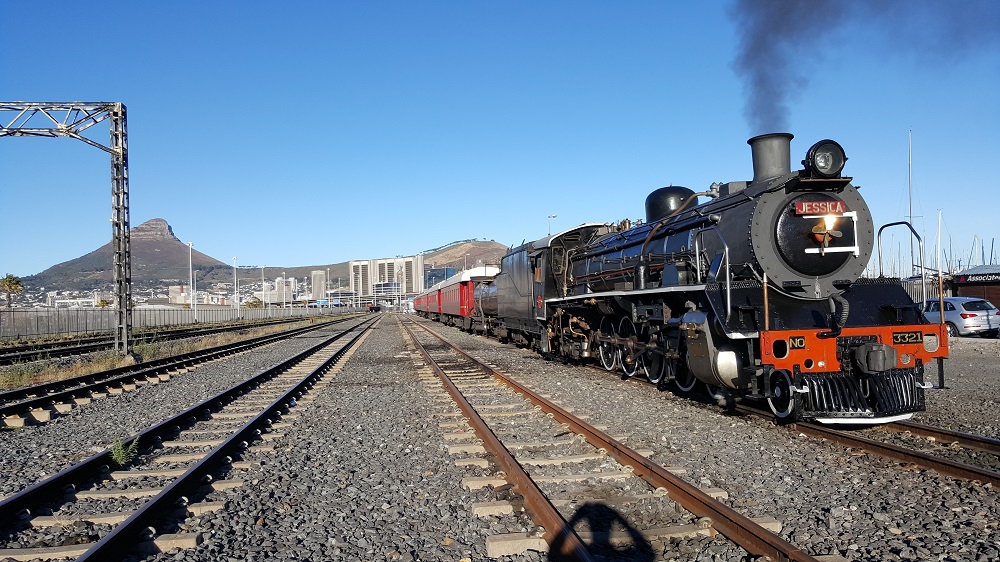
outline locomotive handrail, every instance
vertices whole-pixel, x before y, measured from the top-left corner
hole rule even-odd
[[[921,310],[927,304],[926,271],[924,265],[924,247],[922,239],[909,222],[905,221],[897,221],[899,222],[888,223],[879,228],[877,237],[878,243],[879,277],[884,277],[883,273],[882,254],[882,233],[884,229],[893,226],[904,225],[908,227],[913,237],[917,239],[919,248],[921,276]]]
[[[695,241],[695,261],[697,278],[699,282],[703,282],[701,272],[700,243],[702,237],[704,233],[711,231],[715,233],[723,247],[723,262],[725,266],[726,274],[726,281],[725,285],[726,289],[726,320],[729,321],[731,314],[731,270],[729,260],[729,248],[716,226],[712,226],[697,231],[694,235]],[[707,278],[703,281],[707,283]]]

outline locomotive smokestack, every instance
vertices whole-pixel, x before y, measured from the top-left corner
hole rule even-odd
[[[753,137],[746,142],[751,146],[754,174],[753,181],[754,183],[790,173],[790,142],[794,135],[787,133],[772,133]]]

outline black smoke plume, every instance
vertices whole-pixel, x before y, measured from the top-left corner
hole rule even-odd
[[[834,34],[845,26],[863,26],[876,31],[879,43],[871,46],[873,56],[915,58],[915,71],[924,71],[978,50],[996,53],[1000,42],[1000,0],[736,0],[730,14],[739,28],[739,50],[733,62],[733,70],[743,79],[746,102],[744,113],[752,134],[788,130],[788,104],[793,96],[804,91],[808,84],[808,72],[820,66],[824,59],[836,56],[838,41],[851,40],[852,34]],[[844,76],[845,83],[850,81],[850,76]]]

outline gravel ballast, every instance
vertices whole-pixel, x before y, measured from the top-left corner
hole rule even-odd
[[[539,392],[551,395],[559,404],[590,415],[588,422],[608,425],[608,432],[632,447],[654,449],[653,459],[661,464],[688,468],[687,480],[702,486],[716,486],[729,491],[731,505],[750,516],[772,516],[785,524],[780,536],[813,555],[838,554],[850,560],[996,560],[1000,555],[1000,504],[992,486],[941,476],[929,470],[918,469],[779,428],[760,418],[724,415],[718,407],[705,406],[638,381],[623,381],[615,374],[546,360],[532,352],[501,345],[492,340],[432,324],[434,328],[462,347]],[[995,436],[998,424],[995,405],[1000,396],[1000,369],[997,359],[1000,340],[959,339],[953,342],[952,357],[946,363],[946,390],[928,390],[928,411],[915,416],[915,420]],[[726,549],[706,559],[739,560],[739,551]],[[676,552],[690,551],[691,545],[679,540]],[[699,559],[690,553],[677,559]]]
[[[0,496],[6,497],[73,464],[111,447],[116,440],[129,437],[262,371],[332,335],[328,328],[262,347],[199,366],[189,372],[173,376],[171,381],[153,385],[144,385],[137,390],[95,400],[86,406],[74,408],[66,414],[54,415],[49,422],[0,431],[0,475]],[[344,328],[331,328],[338,331]]]
[[[490,490],[472,491],[461,489],[461,479],[474,473],[455,465],[432,408],[395,321],[387,315],[338,374],[303,406],[302,414],[276,443],[277,451],[247,457],[262,464],[239,475],[247,484],[219,497],[227,503],[226,511],[189,519],[187,523],[203,532],[204,544],[192,551],[172,552],[157,556],[157,560],[484,560],[488,535],[531,531],[531,527],[518,517],[478,518],[471,514],[471,503],[498,499]],[[508,560],[545,560],[547,555],[531,552]]]
[[[493,534],[532,532],[532,524],[517,516],[478,518],[471,514],[472,503],[499,500],[504,492],[463,490],[461,479],[491,471],[455,466],[431,401],[395,320],[387,314],[358,351],[304,403],[271,452],[249,452],[246,458],[255,464],[228,477],[244,479],[244,486],[213,494],[227,509],[190,518],[181,527],[203,535],[200,547],[151,556],[156,560],[486,560],[485,538]],[[427,324],[474,355],[599,425],[634,449],[653,449],[652,459],[662,465],[684,467],[686,480],[700,487],[718,487],[729,492],[729,505],[752,517],[771,516],[784,523],[780,535],[812,555],[837,554],[849,560],[907,560],[984,561],[1000,559],[1000,505],[991,486],[949,478],[788,431],[758,418],[725,415],[719,410],[636,381],[622,381],[616,374],[546,360],[535,353],[432,323]],[[169,382],[79,408],[44,425],[0,432],[4,494],[16,491],[66,465],[107,447],[115,438],[130,435],[211,393],[207,386],[224,388],[276,362],[279,351],[246,354],[207,365]],[[999,340],[958,339],[947,363],[947,390],[928,390],[928,409],[914,420],[998,437],[996,406],[1000,393]],[[669,541],[657,560],[744,560],[746,553],[723,537]],[[628,522],[639,530],[659,501],[619,509]],[[286,356],[316,341],[301,337],[280,353]],[[502,560],[547,560],[545,553],[530,552]]]

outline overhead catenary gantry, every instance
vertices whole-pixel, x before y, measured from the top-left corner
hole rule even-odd
[[[131,285],[127,129],[125,104],[118,102],[0,102],[0,137],[30,136],[45,137],[67,137],[74,138],[111,154],[113,254],[115,297],[115,307],[117,315],[115,335],[117,352],[124,354],[131,352],[132,313]],[[110,119],[110,141],[107,146],[83,135],[85,131],[98,124]]]

